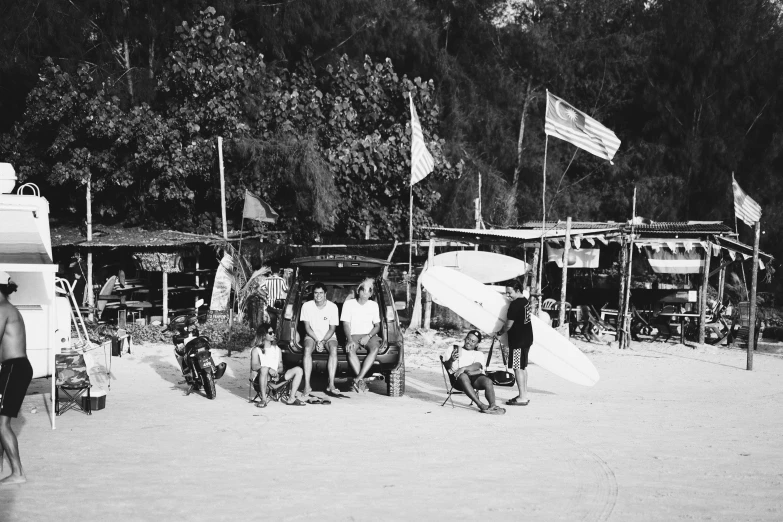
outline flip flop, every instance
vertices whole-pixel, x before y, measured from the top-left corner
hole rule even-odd
[[[331,401],[327,399],[321,398],[317,396],[308,395],[305,402],[309,404],[320,405],[318,404],[327,405],[331,404]]]
[[[256,407],[259,408],[264,408],[268,406],[269,400],[265,401],[262,401],[256,404]]]
[[[484,410],[479,410],[480,413],[488,414],[493,415],[501,415],[505,413],[505,410],[496,407],[494,408],[488,408]]]
[[[521,406],[527,406],[530,402],[529,398],[527,401],[521,402],[523,401],[518,401],[519,397],[516,397],[509,400],[505,403],[506,405]]]
[[[284,404],[291,406],[306,406],[306,403],[302,401],[298,398],[297,398],[292,402],[290,403],[284,402]]]
[[[326,390],[324,393],[329,396],[335,398],[343,399],[345,398],[349,398],[348,396],[339,392],[340,391],[336,392],[330,390]]]

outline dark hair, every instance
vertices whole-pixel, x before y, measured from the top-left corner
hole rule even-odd
[[[311,288],[313,293],[316,289],[321,288],[326,294],[327,289],[324,283],[320,282],[317,282],[313,284]]]
[[[18,288],[17,284],[9,280],[8,284],[0,284],[0,293],[1,293],[6,297],[15,292]]]
[[[523,282],[522,282],[517,279],[514,279],[508,286],[512,287],[515,291],[519,292],[523,292],[525,288]]]
[[[482,339],[482,335],[478,330],[472,329],[474,330],[470,330],[467,334],[466,337],[470,335],[474,335],[477,337],[478,341],[477,345],[478,344],[481,343]]]
[[[265,336],[269,329],[273,328],[273,325],[269,322],[262,322],[256,329],[255,337],[253,343],[253,347],[258,346],[263,347],[264,336]]]
[[[370,277],[366,277],[356,286],[355,290],[356,298],[358,299],[361,288],[365,287],[367,283],[371,283],[370,284],[373,289],[375,285],[375,283],[374,279]]]

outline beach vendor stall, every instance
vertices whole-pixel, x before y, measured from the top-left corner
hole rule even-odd
[[[70,311],[67,298],[55,298],[55,276],[58,266],[53,264],[49,224],[49,206],[47,200],[40,195],[36,186],[31,184],[23,185],[15,194],[11,194],[16,181],[15,173],[10,164],[0,162],[0,270],[7,272],[18,286],[18,291],[9,296],[9,301],[20,311],[26,326],[27,354],[33,369],[33,378],[49,377],[54,374],[54,354],[60,351],[61,347],[70,345]]]

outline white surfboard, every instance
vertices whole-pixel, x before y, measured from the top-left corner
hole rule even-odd
[[[434,266],[425,271],[421,276],[422,283],[437,304],[447,307],[480,330],[489,333],[499,330],[505,321],[509,301],[494,290],[469,277],[450,268]],[[580,385],[592,386],[599,381],[598,371],[585,354],[572,343],[537,317],[531,316],[533,328],[534,342],[529,355],[530,361],[560,377]],[[500,341],[507,345],[507,340],[504,336]]]
[[[433,266],[447,267],[458,271],[482,283],[493,283],[512,279],[526,273],[529,267],[524,261],[508,256],[490,252],[465,250],[463,251],[453,251],[440,254],[433,257]]]

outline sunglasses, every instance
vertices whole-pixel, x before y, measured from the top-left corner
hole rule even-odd
[[[269,335],[275,335],[275,332],[270,330],[270,331],[265,332]]]

